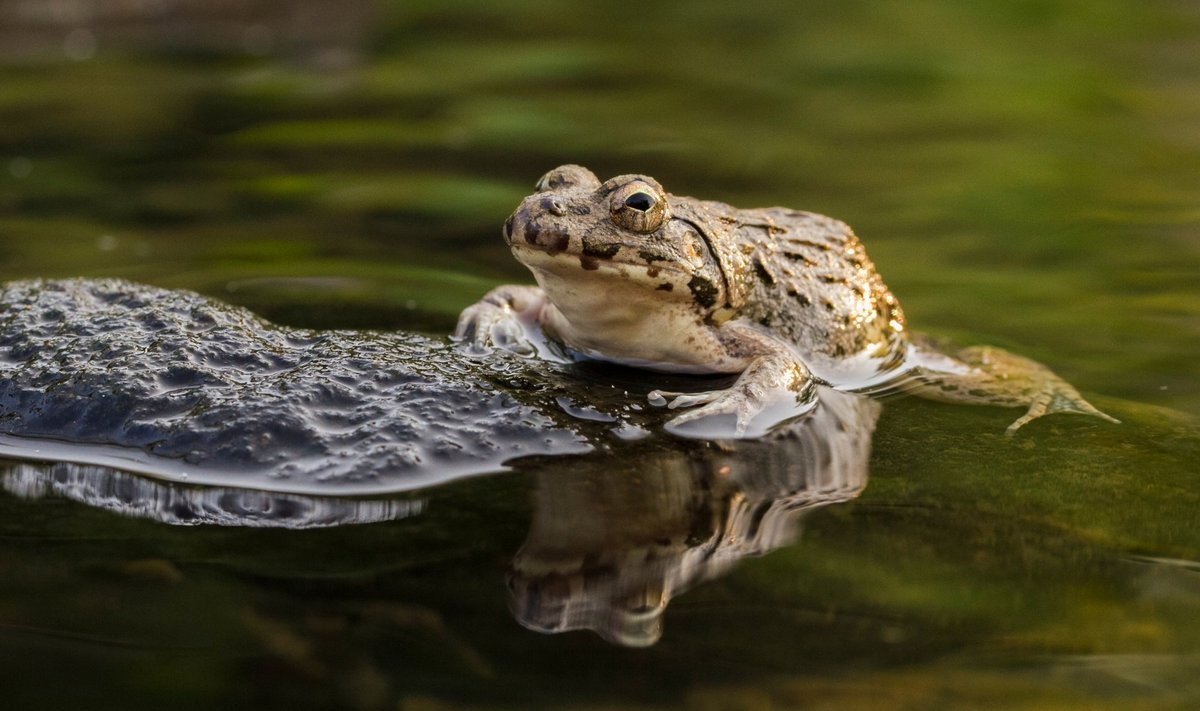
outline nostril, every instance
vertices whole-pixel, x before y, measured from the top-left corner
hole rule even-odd
[[[567,212],[565,204],[558,198],[546,197],[548,198],[543,198],[540,204],[541,208],[557,216],[564,216]]]
[[[511,240],[513,231],[513,216],[510,215],[505,222],[503,227],[504,233],[505,238]]]

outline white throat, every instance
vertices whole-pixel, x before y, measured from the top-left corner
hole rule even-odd
[[[736,372],[741,369],[728,362],[713,326],[705,321],[705,312],[694,302],[683,273],[659,270],[655,277],[649,277],[647,266],[601,263],[598,268],[586,270],[580,267],[577,258],[560,255],[552,258],[525,261],[549,299],[540,319],[548,334],[573,349],[590,357],[645,368],[694,373]],[[669,290],[654,285],[671,285]]]

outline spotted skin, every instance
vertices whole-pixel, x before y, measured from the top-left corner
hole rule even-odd
[[[675,408],[694,408],[675,417],[668,426],[719,416],[733,416],[737,435],[775,399],[812,400],[815,383],[860,392],[906,391],[939,400],[1027,408],[1008,433],[1041,416],[1055,412],[1075,412],[1112,420],[1085,401],[1075,389],[1040,364],[996,348],[976,347],[951,354],[909,333],[901,306],[886,286],[856,235],[845,223],[823,215],[777,207],[742,210],[723,203],[671,195],[653,177],[626,174],[603,182],[584,167],[566,164],[547,173],[504,224],[503,234],[515,257],[531,270],[539,286],[501,286],[462,313],[455,335],[477,349],[496,346],[533,354],[526,327],[534,325],[553,341],[579,356],[613,361],[664,372],[740,374],[730,388],[706,393],[651,393],[651,402]]]

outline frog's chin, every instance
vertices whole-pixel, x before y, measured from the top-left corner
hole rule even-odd
[[[515,257],[535,273],[542,272],[554,274],[560,278],[620,280],[626,283],[640,285],[663,293],[663,301],[669,300],[668,295],[687,298],[689,294],[688,283],[692,276],[684,270],[669,264],[630,263],[564,252],[552,252],[537,247],[513,244],[512,251]]]

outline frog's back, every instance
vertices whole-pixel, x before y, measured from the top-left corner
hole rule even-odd
[[[838,359],[865,352],[881,358],[903,341],[904,317],[898,302],[881,279],[858,238],[844,222],[819,214],[782,208],[737,210],[739,224],[735,234],[748,258],[751,283],[741,315],[790,340],[803,353]]]

